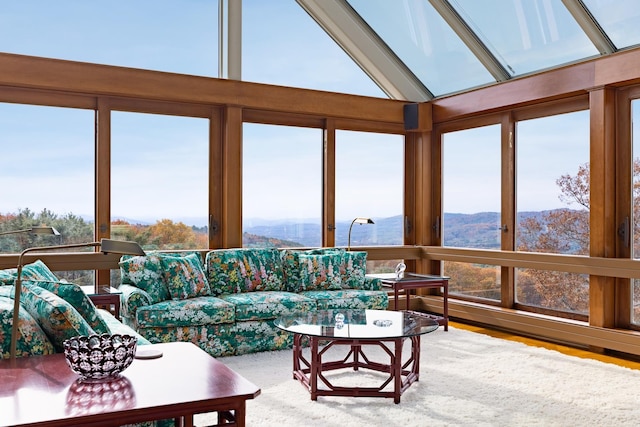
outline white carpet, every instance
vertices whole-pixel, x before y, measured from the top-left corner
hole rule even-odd
[[[308,391],[292,377],[292,350],[220,358],[221,361],[261,388],[261,393],[256,399],[247,401],[247,426],[540,426],[640,426],[640,371],[592,360],[578,358],[547,350],[450,327],[448,333],[441,329],[422,337],[420,381],[413,384],[402,396],[400,404],[394,404],[391,398],[319,397],[317,401],[311,401]],[[378,385],[379,374],[363,370],[333,373],[332,378],[352,384],[373,386]],[[197,426],[214,424],[210,413],[196,417]]]

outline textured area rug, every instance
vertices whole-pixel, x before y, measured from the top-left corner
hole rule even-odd
[[[256,399],[247,401],[247,426],[541,426],[640,426],[640,371],[588,359],[582,359],[557,352],[450,327],[448,333],[440,329],[421,338],[420,380],[405,391],[398,405],[391,398],[347,397],[320,397],[313,402],[307,390],[292,377],[292,350],[260,353],[218,359],[261,388],[261,393]],[[341,385],[375,386],[381,383],[379,373],[347,370],[330,373],[332,380]],[[196,416],[196,426],[215,424],[212,413]],[[371,353],[376,360],[384,361],[381,350],[371,346]]]

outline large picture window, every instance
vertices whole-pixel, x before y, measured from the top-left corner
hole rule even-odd
[[[519,251],[589,255],[589,111],[580,111],[519,122],[517,126],[517,229],[516,246]],[[516,269],[516,299],[518,303],[559,311],[581,314],[588,314],[588,275],[530,269]]]
[[[243,128],[243,247],[313,247],[321,245],[322,157],[322,130],[296,127],[251,124],[247,123]]]
[[[112,173],[112,236],[138,242],[146,249],[183,249],[208,247],[208,161],[209,121],[205,119],[122,112],[112,112],[111,125]]]
[[[500,125],[491,125],[482,127],[447,133],[443,134],[443,225],[442,236],[443,246],[489,249],[500,249],[501,160]],[[450,293],[476,298],[500,300],[500,269],[496,266],[492,266],[446,261],[443,266],[444,274],[450,276]]]

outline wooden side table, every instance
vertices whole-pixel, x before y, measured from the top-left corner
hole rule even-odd
[[[392,288],[394,292],[394,299],[395,309],[398,310],[398,296],[400,291],[404,291],[406,298],[406,309],[410,310],[410,297],[412,289],[424,289],[443,288],[443,316],[434,316],[439,323],[444,326],[445,331],[448,331],[448,276],[427,275],[412,273],[404,273],[403,277],[398,279],[394,273],[386,274],[369,274],[366,276],[380,279],[383,286]]]
[[[85,286],[81,286],[82,289],[92,302],[98,307],[103,307],[112,313],[120,321],[121,293],[117,288],[109,287],[109,293],[95,293],[94,286],[90,285]]]

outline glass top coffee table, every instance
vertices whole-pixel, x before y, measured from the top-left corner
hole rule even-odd
[[[395,403],[399,403],[401,395],[411,384],[419,379],[420,345],[420,336],[437,330],[439,325],[437,321],[422,313],[410,311],[360,310],[321,310],[316,312],[277,318],[274,323],[277,327],[294,334],[293,359],[293,376],[309,390],[312,400],[317,400],[317,396],[384,397],[392,397]],[[388,374],[380,386],[370,387],[339,386],[335,384],[326,376],[325,372],[347,368],[354,370],[367,369]],[[329,350],[338,346],[347,346],[346,355],[339,360],[323,361]],[[369,352],[372,346],[381,348],[384,356],[388,356],[389,363],[375,361],[364,353],[366,348]],[[405,340],[411,340],[410,354],[404,359],[402,353]],[[309,347],[308,351],[303,351],[307,342]]]

